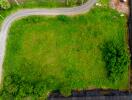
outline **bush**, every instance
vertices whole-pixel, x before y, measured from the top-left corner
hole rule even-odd
[[[106,64],[106,68],[108,73],[108,76],[110,80],[115,82],[116,81],[122,78],[123,74],[128,68],[129,62],[129,58],[127,50],[125,50],[125,48],[124,44],[122,44],[118,42],[110,41],[108,41],[104,43],[103,46],[102,50],[103,52],[103,57]]]
[[[61,15],[57,16],[57,19],[63,22],[69,22],[70,21],[70,17],[64,15]]]
[[[66,97],[71,95],[71,89],[68,85],[67,83],[64,83],[62,88],[60,89],[60,93],[64,96]]]
[[[10,100],[8,99],[7,98],[12,98],[12,100],[19,98],[24,98],[28,97],[37,98],[41,97],[46,98],[48,93],[49,92],[47,88],[47,83],[46,85],[45,81],[39,82],[41,81],[35,81],[31,82],[31,81],[24,80],[18,75],[12,73],[9,75],[5,76],[5,79],[3,84],[3,88],[0,92],[0,97],[4,98],[2,99],[6,98],[5,100]]]
[[[8,0],[0,0],[0,8],[5,9],[6,9],[10,8],[10,2],[9,4]]]
[[[84,3],[84,2],[88,0],[65,0],[66,2],[66,6],[75,6],[79,4],[79,5]]]
[[[38,97],[42,96],[45,92],[46,90],[47,92],[47,87],[45,83],[46,82],[39,82],[35,85],[34,90],[34,95],[35,93]]]
[[[34,16],[29,16],[28,18],[24,18],[23,21],[25,23],[34,23],[32,24],[36,23],[34,24],[41,22],[42,20],[40,16],[32,17]]]

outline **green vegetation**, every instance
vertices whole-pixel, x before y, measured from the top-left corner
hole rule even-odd
[[[51,8],[55,7],[53,8],[58,7],[65,7],[66,5],[66,3],[60,0],[27,0],[22,3],[20,3],[20,6],[24,8],[31,8],[40,7],[38,8],[42,7],[40,8],[45,7]]]
[[[98,88],[124,89],[128,89],[128,64],[124,65],[126,61],[128,53],[123,51],[127,49],[125,38],[126,34],[126,22],[125,17],[121,17],[120,14],[115,11],[108,8],[102,8],[96,7],[88,13],[84,15],[69,17],[63,15],[55,17],[51,17],[33,16],[25,18],[15,22],[12,26],[9,33],[7,47],[6,55],[4,65],[4,74],[3,88],[1,94],[3,100],[8,100],[11,98],[37,98],[37,99],[41,97],[46,98],[51,91],[55,90],[59,90],[63,95],[67,96],[71,94],[71,90],[81,89]],[[107,75],[108,71],[112,71],[106,69],[106,58],[102,53],[102,47],[105,47],[106,53],[113,52],[113,50],[121,50],[116,58],[125,61],[124,63],[118,62],[114,64],[121,64],[121,67],[116,65],[116,68],[123,68],[123,74],[121,79],[119,79],[115,82],[110,81]],[[114,43],[124,44],[123,48],[113,46],[109,48],[110,43],[108,43],[108,47],[104,45],[106,43],[103,41],[113,41],[114,39]],[[107,56],[112,62],[114,58],[109,58],[112,56]],[[116,75],[113,71],[111,75]],[[112,64],[108,66],[113,68]],[[111,55],[115,57],[115,53]],[[105,56],[108,55],[103,52]],[[113,48],[111,52],[111,48]]]
[[[88,0],[65,0],[66,5],[69,6],[78,5],[79,3],[79,5],[84,3],[84,2]]]
[[[10,8],[10,4],[9,4],[8,0],[0,0],[0,8],[2,9],[6,9]]]
[[[10,5],[10,8],[5,10],[6,9],[0,9],[0,27],[2,23],[5,18],[12,13],[13,13],[20,9],[27,8],[51,8],[64,7],[68,7],[81,5],[82,3],[83,1],[83,3],[87,1],[88,0],[64,0],[63,2],[60,0],[21,0],[23,1],[18,3],[20,3],[20,5],[16,5],[18,4],[12,2]],[[109,0],[98,0],[101,4],[106,5],[108,5]],[[1,3],[4,1],[4,2],[8,0],[1,0],[0,1],[0,5],[1,7]],[[67,3],[68,1],[68,5]]]
[[[10,8],[5,10],[6,9],[0,9],[0,25],[1,25],[3,21],[6,17],[12,13],[13,13],[20,9],[27,8],[50,8],[65,7],[69,7],[81,5],[83,3],[87,1],[88,0],[63,0],[65,1],[61,0],[63,1],[59,0],[22,0],[22,2],[18,2],[21,4],[17,5],[17,4],[12,2],[10,5],[11,5]],[[5,1],[3,2],[8,1],[6,0],[0,0],[0,8],[1,6],[1,2],[2,4],[4,7],[4,8],[7,7],[6,8],[10,6],[6,6],[5,7],[5,3],[2,2]]]
[[[129,59],[130,59],[127,52],[128,52],[125,48],[124,44],[117,42],[116,43],[113,39],[113,41],[104,42],[103,49],[102,47],[104,61],[106,62],[106,69],[108,72],[108,77],[111,81],[116,82],[117,80],[121,80],[123,75],[124,75],[124,71],[125,73],[127,69],[128,70],[126,66],[129,66]]]
[[[110,5],[109,4],[109,1],[111,0],[98,0],[100,3],[106,6]]]
[[[64,6],[62,7],[67,6],[71,6],[69,7],[74,6],[80,5],[86,2],[88,0],[26,0],[22,5],[22,6],[27,7],[59,7]]]

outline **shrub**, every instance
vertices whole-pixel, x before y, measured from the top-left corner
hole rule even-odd
[[[3,88],[0,92],[0,97],[4,98],[2,99],[7,98],[12,98],[13,100],[19,98],[25,98],[29,97],[37,98],[41,97],[46,98],[49,91],[48,91],[45,81],[39,82],[41,81],[35,81],[31,82],[31,81],[25,79],[24,81],[19,75],[18,75],[12,73],[9,75],[5,76],[5,80],[3,84]],[[4,99],[7,100],[9,99]],[[33,96],[34,94],[34,97]]]
[[[71,89],[66,82],[62,85],[64,86],[60,89],[60,93],[64,96],[66,97],[71,95]]]
[[[42,21],[41,18],[42,17],[37,16],[35,17],[31,16],[27,18],[26,18],[23,19],[24,24],[25,23],[38,23]]]
[[[42,96],[45,92],[46,90],[47,92],[47,87],[45,83],[46,82],[39,82],[35,85],[34,90],[34,95],[35,93],[38,97]]]
[[[8,0],[0,0],[0,8],[5,9],[6,9],[10,8],[10,2],[9,4]]]
[[[74,6],[79,4],[83,4],[86,0],[65,0],[66,2],[66,6]]]
[[[69,22],[70,21],[70,17],[64,15],[61,15],[57,16],[57,19],[63,22]]]
[[[129,58],[127,50],[125,50],[125,48],[124,44],[117,42],[112,41],[108,41],[104,43],[103,46],[102,50],[103,52],[103,57],[106,64],[106,68],[108,73],[108,76],[110,80],[115,82],[116,81],[122,78],[124,72],[126,71],[129,64]]]

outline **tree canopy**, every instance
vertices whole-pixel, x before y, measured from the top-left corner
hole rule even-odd
[[[8,0],[0,0],[0,8],[2,9],[6,9],[10,8],[10,2],[9,4]]]
[[[129,58],[127,50],[125,50],[125,48],[124,44],[118,42],[112,41],[108,41],[104,43],[103,46],[103,50],[102,48],[103,54],[103,58],[106,64],[106,69],[108,73],[108,76],[110,80],[115,82],[116,81],[122,78],[123,74],[128,68],[129,62]]]

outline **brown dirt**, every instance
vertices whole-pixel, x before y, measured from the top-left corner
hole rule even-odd
[[[120,12],[127,14],[129,14],[128,0],[126,1],[128,2],[120,2],[120,0],[110,0],[110,6],[114,9],[115,9]]]

